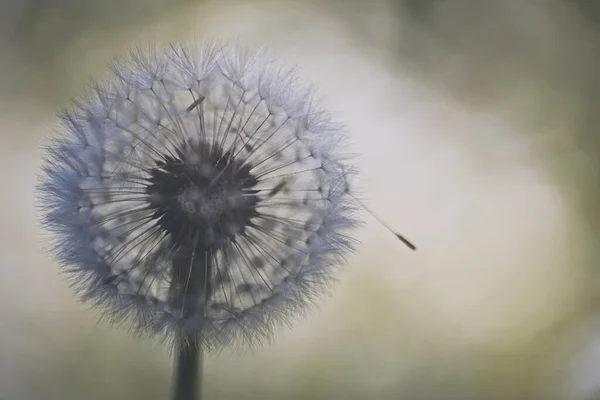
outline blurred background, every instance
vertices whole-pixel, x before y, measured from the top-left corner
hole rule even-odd
[[[0,180],[3,184],[0,235],[0,400],[43,399],[168,399],[171,369],[168,351],[158,343],[130,338],[125,328],[112,327],[73,297],[46,248],[48,241],[36,219],[34,186],[43,155],[42,145],[53,136],[54,114],[85,88],[90,76],[102,76],[112,59],[135,44],[229,38],[270,48],[278,57],[300,66],[300,76],[317,83],[323,101],[348,128],[356,151],[361,152],[362,191],[370,207],[419,246],[413,254],[372,219],[356,233],[362,248],[341,271],[332,296],[320,300],[320,309],[277,336],[271,345],[243,354],[228,352],[206,357],[205,394],[207,399],[600,399],[600,279],[598,275],[600,222],[600,67],[600,3],[586,0],[287,0],[268,1],[136,0],[1,0],[0,13]]]

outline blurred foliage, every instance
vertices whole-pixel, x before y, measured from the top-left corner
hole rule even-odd
[[[572,4],[579,8],[581,13],[584,18],[588,18],[594,25],[596,29],[600,29],[600,3],[595,1],[583,0],[563,0],[568,4]]]
[[[160,22],[187,7],[199,4],[204,0],[108,0],[96,1],[74,0],[24,0],[20,1],[0,0],[0,52],[4,55],[0,60],[0,96],[11,101],[33,101],[43,105],[63,101],[73,95],[70,86],[77,71],[74,61],[94,60],[92,43],[100,41],[113,44],[113,50],[118,49],[118,43],[125,34]],[[81,78],[74,81],[80,82]]]
[[[76,40],[83,34],[95,31],[102,31],[108,33],[114,30],[120,31],[141,25],[151,23],[159,18],[165,18],[180,7],[201,2],[201,0],[126,0],[87,1],[75,0],[25,0],[20,2],[8,1],[1,1],[0,6],[0,12],[2,23],[2,33],[5,39],[12,41],[15,47],[19,47],[22,53],[36,60],[43,62],[54,58],[57,50],[65,46],[70,42]]]
[[[314,13],[325,13],[346,25],[357,47],[385,48],[388,63],[398,75],[409,72],[436,88],[450,93],[473,110],[499,110],[510,113],[510,117],[530,127],[532,148],[544,159],[547,171],[588,227],[594,244],[600,236],[600,121],[597,115],[600,105],[600,2],[587,0],[530,1],[468,0],[329,0],[292,0],[288,3],[309,4]],[[315,330],[327,332],[308,343],[282,342],[260,354],[209,359],[205,387],[207,398],[224,399],[367,399],[469,399],[512,400],[545,399],[539,387],[553,383],[540,380],[539,372],[552,362],[552,352],[566,333],[600,307],[596,258],[589,259],[581,288],[591,295],[580,315],[565,315],[560,323],[523,340],[507,337],[507,342],[448,348],[442,328],[437,343],[411,325],[411,313],[381,289],[378,279],[368,281],[372,269],[351,284],[354,298],[370,300],[366,302],[349,302],[328,315],[343,316],[334,320],[319,319]],[[197,6],[205,0],[20,0],[0,2],[0,94],[5,104],[19,100],[29,109],[35,102],[54,108],[61,106],[90,71],[89,63],[110,58],[93,54],[96,50],[124,46],[123,37]],[[16,359],[0,354],[5,370],[18,371],[18,377],[0,389],[0,400],[27,399],[164,399],[168,394],[170,367],[167,355],[147,342],[128,338],[125,332],[99,327],[87,313],[84,322],[61,321],[60,340],[46,337],[43,343],[27,344],[30,354]],[[389,17],[395,19],[390,32],[382,35],[370,18],[376,3],[389,5]],[[38,326],[30,329],[32,343],[45,336]],[[0,135],[25,134],[29,131],[3,131]],[[19,385],[15,397],[1,397]],[[290,347],[297,353],[288,360]],[[424,313],[415,301],[414,310]],[[28,119],[39,115],[26,113]],[[564,265],[575,270],[578,265]]]

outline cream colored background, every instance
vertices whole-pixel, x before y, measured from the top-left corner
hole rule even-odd
[[[163,399],[168,395],[170,366],[167,352],[159,344],[130,338],[124,329],[97,322],[98,314],[75,301],[44,247],[48,242],[36,220],[34,187],[42,156],[41,145],[52,135],[53,113],[83,88],[89,75],[102,74],[112,57],[135,43],[228,38],[271,48],[278,57],[300,65],[300,75],[318,84],[324,103],[346,124],[360,158],[362,192],[374,210],[418,245],[419,251],[412,254],[372,219],[356,233],[363,246],[342,271],[332,297],[321,299],[321,309],[278,336],[273,344],[247,354],[227,353],[207,357],[205,384],[206,398],[437,399],[592,399],[600,379],[600,354],[581,358],[597,333],[593,323],[597,237],[594,204],[598,176],[594,162],[582,153],[587,135],[582,129],[593,72],[593,29],[573,9],[558,2],[441,1],[422,22],[388,1],[311,2],[285,1],[174,3],[136,0],[119,12],[120,2],[108,3],[100,11],[90,6],[84,24],[67,25],[79,18],[70,3],[54,3],[39,13],[26,36],[6,33],[0,46],[4,78],[0,82],[0,179],[3,189],[0,238],[0,399]],[[14,13],[28,22],[26,11]]]

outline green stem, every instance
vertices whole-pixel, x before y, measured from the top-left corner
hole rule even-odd
[[[179,339],[175,345],[177,346],[176,353],[174,376],[174,389],[173,400],[201,400],[202,396],[202,365],[203,361],[201,344],[195,338],[192,340]]]
[[[209,276],[212,276],[212,265],[208,256],[208,249],[198,244],[197,237],[192,246],[181,246],[175,255],[173,260],[172,283],[170,295],[174,303],[181,311],[184,318],[197,314],[205,314],[204,308],[211,289]],[[200,400],[202,396],[202,358],[201,329],[196,333],[180,333],[175,342],[175,365],[173,375],[173,400]],[[204,298],[204,304],[198,305],[198,298]]]

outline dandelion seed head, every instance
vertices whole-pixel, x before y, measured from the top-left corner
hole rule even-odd
[[[91,94],[75,101],[74,109],[59,114],[62,138],[51,143],[40,184],[43,220],[56,239],[55,253],[71,283],[84,300],[102,308],[113,321],[131,321],[138,332],[172,340],[177,333],[198,334],[207,349],[219,349],[234,343],[257,343],[271,338],[277,327],[304,313],[330,283],[334,268],[355,245],[347,231],[357,225],[357,202],[346,192],[352,169],[343,150],[344,132],[316,105],[310,90],[306,90],[290,69],[260,52],[241,51],[238,47],[189,47],[174,45],[164,52],[153,49],[135,51],[126,59],[115,64],[111,79],[93,84]]]

